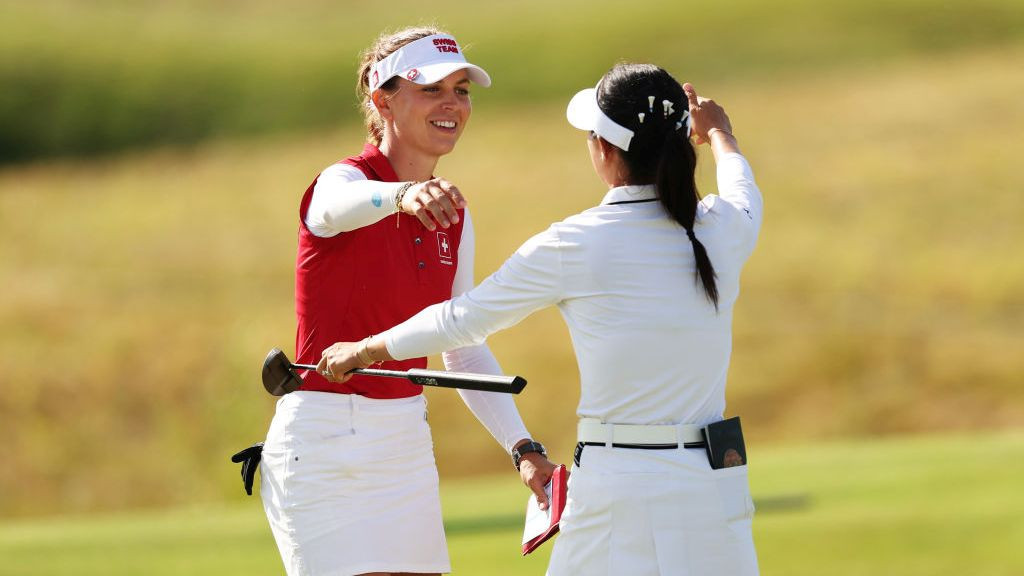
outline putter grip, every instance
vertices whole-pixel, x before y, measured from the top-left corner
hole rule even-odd
[[[358,369],[351,372],[374,376],[399,377],[405,378],[415,384],[427,386],[497,392],[516,394],[520,393],[526,385],[526,380],[518,376],[495,375],[453,372],[418,369],[411,369],[404,372],[396,371],[368,369]]]
[[[495,375],[414,369],[407,370],[410,381],[422,385],[440,386],[502,392],[519,393],[526,384],[526,380],[518,376]]]

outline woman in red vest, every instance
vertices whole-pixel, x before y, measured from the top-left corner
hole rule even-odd
[[[324,169],[301,199],[296,270],[297,363],[316,364],[330,343],[364,339],[406,319],[425,307],[468,291],[473,285],[473,228],[464,197],[453,183],[433,175],[439,158],[453,150],[470,116],[470,85],[490,86],[486,71],[466,61],[455,39],[437,29],[417,28],[384,35],[363,55],[358,84],[366,114],[368,141],[362,152]],[[302,388],[281,398],[263,448],[260,493],[288,574],[437,574],[450,571],[438,493],[438,480],[422,388],[399,379],[374,379],[357,375],[341,384],[327,379],[337,375],[302,372]],[[553,468],[539,444],[532,442],[511,397],[495,393],[459,391],[468,406],[504,448],[514,454],[524,482],[540,495]],[[484,344],[443,353],[446,369],[498,374],[502,371],[488,348]],[[384,369],[426,368],[426,357],[381,363]]]

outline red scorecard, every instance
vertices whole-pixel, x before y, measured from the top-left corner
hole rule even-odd
[[[535,496],[531,495],[527,508],[526,523],[522,545],[523,555],[529,554],[558,532],[560,519],[566,503],[568,474],[564,465],[559,465],[555,469],[550,481],[545,490],[549,497],[550,505],[547,510],[540,510]]]

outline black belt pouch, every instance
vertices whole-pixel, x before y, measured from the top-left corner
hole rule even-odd
[[[710,464],[712,469],[719,469],[748,464],[739,416],[737,416],[708,425],[702,429],[706,444],[706,449]]]

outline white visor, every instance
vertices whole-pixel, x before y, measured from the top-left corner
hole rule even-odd
[[[628,151],[634,132],[616,123],[611,119],[599,108],[596,93],[596,88],[588,88],[577,93],[571,100],[567,108],[566,115],[568,120],[571,125],[581,130],[592,131],[605,140],[624,151]]]
[[[438,82],[454,72],[465,69],[470,80],[483,87],[488,87],[491,83],[489,75],[481,68],[466,61],[458,44],[452,36],[439,34],[425,37],[409,43],[374,64],[369,76],[369,86],[371,94],[387,81],[396,76],[400,76],[412,82],[423,85]]]

